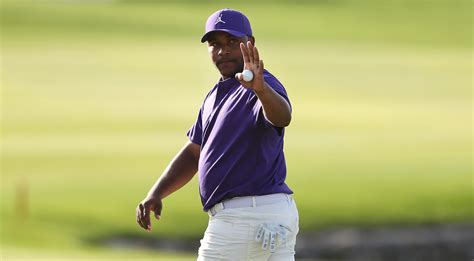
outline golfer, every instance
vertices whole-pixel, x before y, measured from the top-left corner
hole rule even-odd
[[[291,120],[291,105],[283,85],[268,71],[264,69],[264,64],[255,45],[255,40],[248,18],[240,12],[232,9],[223,9],[212,14],[207,21],[201,42],[207,42],[210,57],[220,73],[221,77],[205,98],[194,123],[187,133],[189,140],[174,158],[137,208],[136,216],[138,224],[144,229],[151,230],[150,212],[153,211],[156,218],[160,219],[163,199],[187,184],[199,171],[199,188],[203,208],[210,216],[208,226],[201,241],[197,260],[294,260],[296,238],[298,231],[298,212],[290,188],[285,184],[286,166],[283,150],[284,133]],[[243,81],[242,70],[251,70],[253,77],[250,81]]]

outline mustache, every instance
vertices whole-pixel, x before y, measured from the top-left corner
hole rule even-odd
[[[216,61],[216,65],[219,65],[226,62],[231,62],[235,63],[238,61],[234,59],[222,59],[218,61]]]

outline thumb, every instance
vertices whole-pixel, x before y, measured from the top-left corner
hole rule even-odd
[[[236,73],[235,76],[236,79],[240,81],[244,80],[243,79],[243,77],[242,73]]]
[[[156,206],[153,210],[154,211],[154,215],[157,220],[160,220],[161,216],[161,208],[160,206]]]

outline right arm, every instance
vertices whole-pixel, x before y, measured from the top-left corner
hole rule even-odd
[[[162,204],[162,199],[176,191],[182,187],[191,180],[197,171],[200,152],[200,146],[189,141],[188,141],[169,164],[161,176],[152,187],[143,201],[138,206],[136,210],[137,222],[141,227],[147,230],[151,230],[150,211],[155,212],[155,216],[158,220],[161,214]]]

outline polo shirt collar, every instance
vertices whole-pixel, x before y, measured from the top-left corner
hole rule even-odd
[[[223,81],[221,77],[219,81],[217,84],[219,88],[222,88],[227,89],[232,87],[236,85],[240,85],[240,82],[236,79],[232,77],[231,77],[224,80]]]

